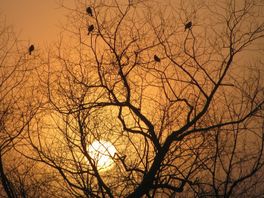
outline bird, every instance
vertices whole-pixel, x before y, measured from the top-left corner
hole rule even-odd
[[[34,52],[34,48],[35,49],[33,44],[32,43],[28,49],[29,54],[30,56],[33,50]]]
[[[161,61],[159,57],[156,55],[154,55],[154,59],[156,62],[160,62]]]
[[[185,24],[185,32],[186,30],[187,29],[191,29],[192,25],[192,22],[190,20],[189,22]]]
[[[94,25],[89,25],[88,28],[88,36],[94,29]]]
[[[87,7],[86,10],[87,14],[92,17],[93,15],[92,8],[91,7]]]

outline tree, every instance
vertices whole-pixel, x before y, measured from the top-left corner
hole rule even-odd
[[[204,3],[189,1],[176,1],[173,5],[144,1],[113,1],[109,0],[88,5],[93,7],[93,18],[86,15],[86,5],[79,1],[75,9],[69,8],[70,13],[65,29],[69,39],[61,40],[56,47],[57,53],[50,57],[42,73],[41,80],[49,102],[39,117],[37,126],[32,126],[29,138],[37,160],[56,170],[62,179],[61,187],[67,189],[68,196],[84,197],[162,197],[180,194],[187,197],[204,197],[208,196],[223,197],[238,196],[245,193],[245,186],[257,195],[257,189],[263,182],[260,176],[263,172],[263,111],[264,95],[261,74],[262,60],[257,61],[257,53],[262,52],[255,49],[253,54],[247,50],[255,46],[256,41],[261,42],[264,35],[264,25],[262,21],[263,6],[260,1],[211,1]],[[93,156],[89,147],[95,140],[112,142],[116,149],[116,154],[106,153],[112,160],[112,167],[100,167],[98,160]],[[96,31],[87,37],[87,24],[93,24]],[[185,32],[185,22],[191,20],[193,27]],[[246,67],[251,56],[254,64],[247,73]],[[156,53],[161,58],[162,62],[156,62],[153,58]]]
[[[0,184],[0,197],[6,197],[10,198],[21,197],[39,197],[46,189],[47,181],[45,186],[42,182],[47,179],[47,176],[40,179],[38,174],[36,174],[36,162],[29,161],[22,156],[17,152],[16,148],[24,144],[27,127],[32,120],[39,108],[40,103],[37,96],[33,92],[35,84],[32,84],[32,74],[34,70],[33,58],[30,58],[28,54],[28,48],[17,37],[12,27],[7,25],[2,16],[1,15],[0,32],[0,105]]]

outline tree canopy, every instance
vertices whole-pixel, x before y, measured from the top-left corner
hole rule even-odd
[[[21,92],[31,90],[29,96],[17,99],[11,106],[8,114],[14,122],[21,123],[21,127],[13,129],[15,136],[11,136],[4,126],[10,125],[8,120],[2,119],[7,115],[4,110],[9,103],[5,99],[9,100],[16,88],[10,82],[5,85],[6,77],[0,76],[1,100],[0,120],[1,140],[8,143],[8,152],[28,162],[21,165],[25,170],[32,163],[32,180],[23,180],[19,183],[13,178],[21,178],[27,174],[18,168],[12,171],[9,166],[9,160],[1,146],[0,177],[4,193],[11,197],[49,197],[48,188],[54,197],[173,197],[240,197],[241,195],[258,196],[264,193],[260,188],[263,184],[263,158],[264,138],[263,105],[264,101],[263,72],[263,47],[258,47],[264,37],[263,6],[261,1],[234,0],[230,1],[156,1],[138,0],[120,1],[108,0],[90,2],[76,1],[76,8],[68,7],[61,1],[61,7],[68,10],[67,23],[63,28],[63,37],[47,51],[34,52],[31,56],[19,52],[20,59],[27,69],[22,71],[27,74],[29,66],[36,66],[29,71],[29,84],[24,83],[15,73],[9,73],[19,84]],[[40,179],[36,188],[21,191],[21,186],[30,186],[35,180]],[[2,60],[0,70],[7,71],[8,65]],[[25,104],[25,108],[13,109],[14,104]],[[21,66],[20,62],[16,62],[11,64],[15,69]],[[41,182],[48,183],[47,188],[42,186]],[[1,59],[6,61],[6,56],[2,53]],[[8,86],[12,91],[5,92]],[[13,56],[7,60],[15,60]],[[14,172],[17,176],[11,177]],[[37,174],[41,169],[41,175]]]

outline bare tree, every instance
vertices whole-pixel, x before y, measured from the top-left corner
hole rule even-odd
[[[55,48],[55,56],[50,55],[41,76],[41,81],[46,91],[46,95],[49,102],[38,118],[37,124],[31,127],[30,143],[35,153],[34,160],[38,160],[57,171],[63,180],[61,184],[67,190],[68,196],[85,197],[172,197],[178,194],[188,197],[204,197],[209,196],[222,197],[239,196],[249,189],[253,192],[261,183],[259,175],[263,174],[263,81],[260,68],[264,66],[261,61],[247,72],[248,59],[257,64],[257,54],[261,51],[254,48],[256,42],[263,42],[264,28],[262,12],[263,6],[261,1],[209,1],[205,3],[194,1],[176,1],[169,3],[142,1],[115,1],[109,0],[87,5],[78,1],[75,8],[67,8],[70,13],[65,30],[65,40],[61,40]],[[114,156],[110,151],[101,154],[109,156],[113,162],[109,167],[99,166],[99,160],[93,156],[90,146],[95,140],[111,142],[117,150]],[[87,6],[92,9],[93,17],[87,16],[86,10]],[[87,34],[87,26],[94,29]],[[191,26],[186,29],[186,24],[191,22]]]
[[[17,197],[39,197],[40,193],[40,189],[46,188],[45,185],[39,185],[44,179],[44,177],[38,180],[37,179],[35,170],[36,162],[30,162],[27,160],[16,151],[16,147],[23,145],[24,140],[27,127],[38,110],[40,104],[33,92],[35,84],[31,75],[35,66],[32,62],[34,58],[30,58],[28,52],[28,47],[21,41],[19,41],[12,27],[5,24],[5,20],[1,15],[0,32],[0,112],[0,180],[1,184],[0,191],[0,196],[12,198]]]

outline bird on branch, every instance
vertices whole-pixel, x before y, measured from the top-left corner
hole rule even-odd
[[[94,29],[94,25],[89,25],[88,28],[88,36]]]
[[[28,48],[28,50],[30,56],[33,50],[34,52],[34,48],[35,49],[33,44],[29,46],[31,47]]]
[[[86,10],[87,14],[92,17],[93,17],[93,12],[91,7],[87,7]]]
[[[187,28],[188,29],[190,30],[192,26],[192,22],[190,20],[189,22],[185,24],[185,32]]]
[[[161,61],[159,57],[156,55],[154,55],[154,59],[156,62],[160,62]]]

